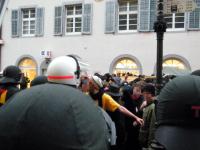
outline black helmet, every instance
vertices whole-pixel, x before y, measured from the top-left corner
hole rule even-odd
[[[12,150],[18,149],[25,150],[25,149],[34,150],[44,149],[49,150],[108,150],[109,143],[107,135],[108,133],[106,123],[100,110],[93,102],[90,97],[84,94],[80,91],[74,88],[64,85],[47,83],[35,86],[31,88],[22,91],[13,96],[9,102],[0,109],[0,148]]]
[[[3,76],[0,81],[0,84],[13,83],[19,83],[19,82],[21,78],[21,71],[19,67],[13,65],[9,65],[11,66],[8,66],[4,69],[3,74]]]
[[[156,109],[157,123],[158,127],[156,131],[156,140],[168,150],[200,150],[200,141],[199,143],[200,135],[200,78],[197,76],[190,75],[186,76],[178,77],[167,83],[163,89],[158,97],[158,101]]]
[[[196,70],[192,72],[191,75],[193,75],[200,76],[200,70]]]
[[[33,86],[46,83],[48,82],[47,76],[41,75],[39,76],[38,76],[31,81],[30,86]]]

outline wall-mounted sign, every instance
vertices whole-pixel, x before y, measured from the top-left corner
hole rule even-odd
[[[45,58],[52,58],[52,51],[47,51],[43,50],[42,52],[41,50],[41,56]]]
[[[164,0],[164,14],[179,13],[190,12],[194,10],[195,10],[195,9],[197,6],[195,2],[193,1],[195,0]]]

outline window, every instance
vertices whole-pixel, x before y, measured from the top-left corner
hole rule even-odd
[[[85,4],[74,2],[76,4],[73,4],[72,6],[71,1],[69,5],[61,6],[56,6],[55,9],[54,31],[54,35],[58,36],[69,35],[73,35],[87,34],[87,35],[91,34],[92,28],[92,4],[88,3],[83,3]],[[64,12],[63,10],[64,8]]]
[[[32,37],[36,36],[38,37],[43,36],[44,32],[44,8],[39,7],[35,8],[34,7],[31,7],[27,8],[21,8],[12,10],[11,17],[11,34],[13,38],[22,37],[20,36],[27,37]]]
[[[187,69],[185,64],[180,60],[173,58],[169,59],[168,59],[163,62],[163,67],[172,67],[180,69]]]
[[[119,17],[118,28],[119,32],[125,32],[136,31],[137,29],[137,2],[133,1],[135,2],[120,2],[119,5]]]
[[[167,23],[167,30],[170,31],[179,31],[179,30],[181,31],[185,29],[185,14],[183,13],[175,13],[171,14],[165,15],[165,20]]]
[[[139,72],[139,68],[135,61],[129,58],[124,58],[120,60],[119,60],[114,67],[113,73],[117,74],[121,74],[121,75],[129,73],[131,75],[139,75],[140,71]]]
[[[22,35],[25,36],[34,36],[36,32],[36,13],[35,9],[23,9],[22,12]]]
[[[35,61],[30,58],[26,58],[22,59],[19,63],[19,65],[18,65],[26,77],[28,77],[30,80],[31,81],[36,77],[37,73],[36,69],[36,65]]]
[[[82,5],[80,4],[78,5],[70,5],[66,6],[66,34],[68,34],[81,33],[82,19]]]

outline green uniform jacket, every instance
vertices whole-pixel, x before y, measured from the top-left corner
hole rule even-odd
[[[143,111],[143,114],[144,126],[143,126],[140,128],[139,139],[140,142],[142,147],[146,147],[146,148],[150,146],[151,142],[154,138],[155,128],[155,106],[154,102],[152,102],[146,106]]]

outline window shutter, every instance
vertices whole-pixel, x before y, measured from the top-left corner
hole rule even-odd
[[[106,18],[105,22],[106,20],[105,25],[105,33],[113,33],[115,32],[116,22],[116,2],[114,1],[107,1],[106,4]]]
[[[149,31],[150,29],[150,0],[140,0],[139,9],[139,30],[142,31]]]
[[[1,0],[0,3],[0,15],[2,13],[3,5],[4,7],[5,0]]]
[[[154,24],[157,19],[157,9],[156,4],[157,6],[157,0],[150,0],[150,31],[151,31],[155,30],[152,28],[154,28]]]
[[[197,7],[200,8],[200,0],[196,0]]]
[[[190,30],[195,29],[200,29],[200,0],[196,0],[195,3],[196,1],[197,7],[194,11],[189,13],[188,29]]]
[[[62,7],[62,35],[65,35],[66,31],[66,7],[64,4]]]
[[[194,11],[189,13],[189,29],[199,29],[200,27],[200,8],[195,9]]]
[[[63,10],[62,11],[62,6],[58,6],[60,7],[55,7],[55,15],[54,30],[54,34],[57,35],[62,35],[62,29],[63,31],[62,26],[63,28],[62,21],[62,16],[63,18],[62,14]]]
[[[90,4],[84,4],[83,10],[82,25],[82,33],[85,34],[91,34],[92,26],[92,5]]]
[[[0,3],[0,22],[2,25],[3,16],[6,8],[4,7],[6,7],[5,0],[1,0]]]
[[[20,9],[19,12],[19,24],[18,29],[20,38],[22,35],[22,9]]]
[[[36,11],[36,36],[43,36],[44,32],[44,8],[37,8]]]
[[[12,37],[19,37],[19,20],[20,22],[19,17],[19,10],[12,10],[11,23],[12,21],[11,30]]]

